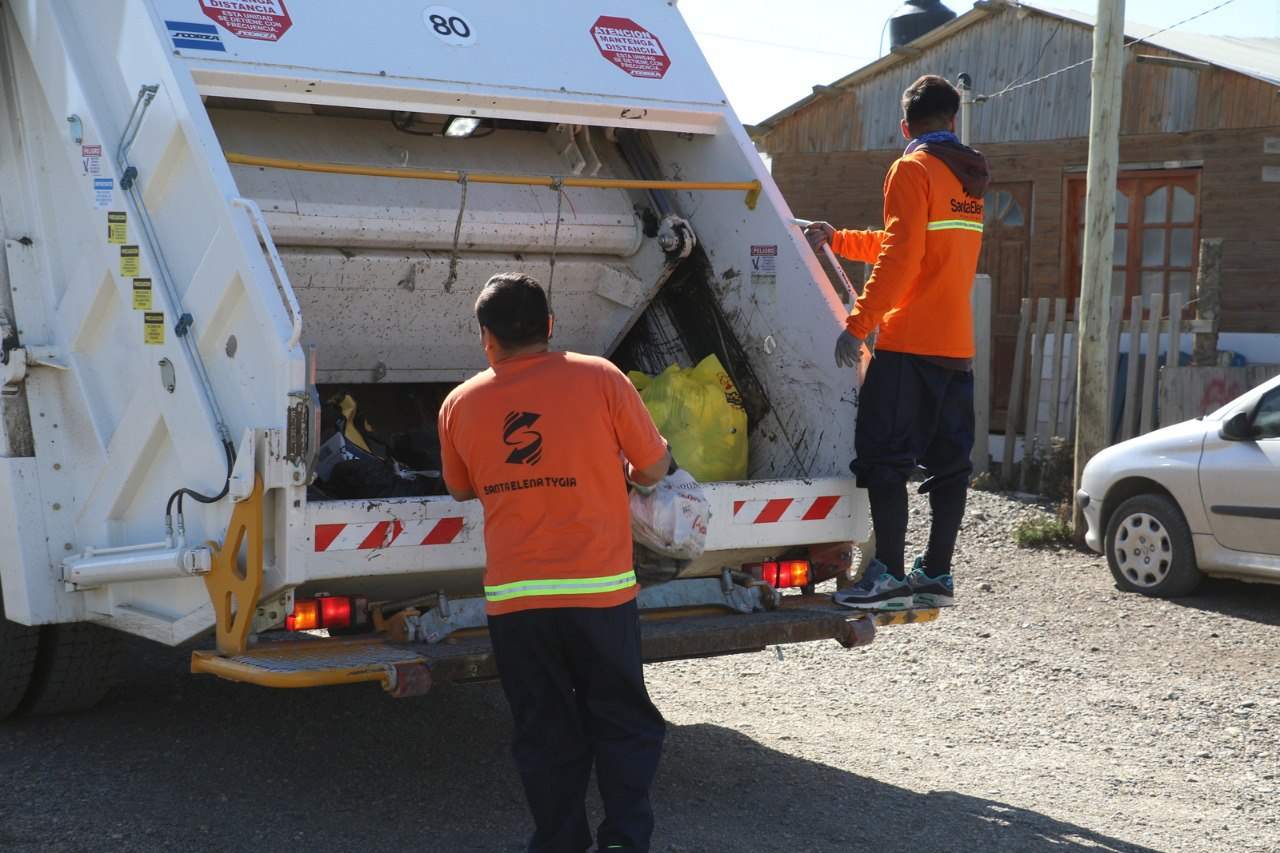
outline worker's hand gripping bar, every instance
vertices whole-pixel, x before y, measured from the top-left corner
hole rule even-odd
[[[829,276],[834,275],[834,284],[842,299],[847,304],[852,304],[855,298],[856,291],[844,271],[830,244],[824,241],[821,246],[822,251],[818,252],[820,259],[825,261],[824,267]],[[794,218],[792,222],[803,230],[814,223],[809,220]]]

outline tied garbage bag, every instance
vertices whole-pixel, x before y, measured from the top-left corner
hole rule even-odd
[[[715,355],[710,355],[693,368],[683,368],[673,364],[655,378],[633,370],[628,375],[640,393],[659,430],[669,443],[674,459],[698,481],[709,482],[746,479],[748,463],[748,430],[747,417],[740,394]]]
[[[631,523],[634,540],[660,555],[680,560],[691,560],[703,554],[710,517],[710,504],[697,481],[686,471],[682,469],[670,475],[651,489],[634,488],[630,496]]]

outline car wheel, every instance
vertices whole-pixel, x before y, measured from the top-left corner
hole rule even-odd
[[[1203,578],[1196,564],[1193,541],[1188,525],[1176,503],[1164,495],[1147,494],[1128,498],[1112,513],[1107,527],[1105,547],[1108,564],[1120,589],[1157,597],[1185,596],[1195,591]]]

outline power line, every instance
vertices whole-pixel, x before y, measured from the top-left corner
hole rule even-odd
[[[781,49],[810,54],[816,54],[858,60],[865,60],[865,56],[821,50],[808,47],[767,41],[699,30],[694,30],[695,34],[710,37]]]
[[[1075,69],[1092,63],[1094,58],[1090,57],[1023,83],[1010,84],[996,93],[977,96],[974,101],[980,103],[1039,83]],[[1216,5],[1201,12],[1171,24],[1146,36],[1133,39],[1125,44],[1126,49],[1135,45],[1145,43],[1156,37],[1221,9],[1236,1],[1234,0],[1224,0]]]

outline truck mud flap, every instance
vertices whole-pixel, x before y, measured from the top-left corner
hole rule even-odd
[[[192,658],[192,671],[265,687],[296,688],[375,682],[395,698],[423,694],[434,685],[483,681],[498,677],[488,633],[481,629],[460,632],[441,644],[397,644],[378,636],[332,639],[293,635],[263,640],[242,655],[220,657],[215,651],[196,651]],[[642,649],[646,663],[753,652],[772,646],[832,639],[849,648],[872,643],[878,626],[925,622],[937,619],[937,609],[920,609],[888,613],[863,613],[840,608],[824,596],[788,596],[779,609],[747,615],[708,608],[647,612],[642,617]]]

